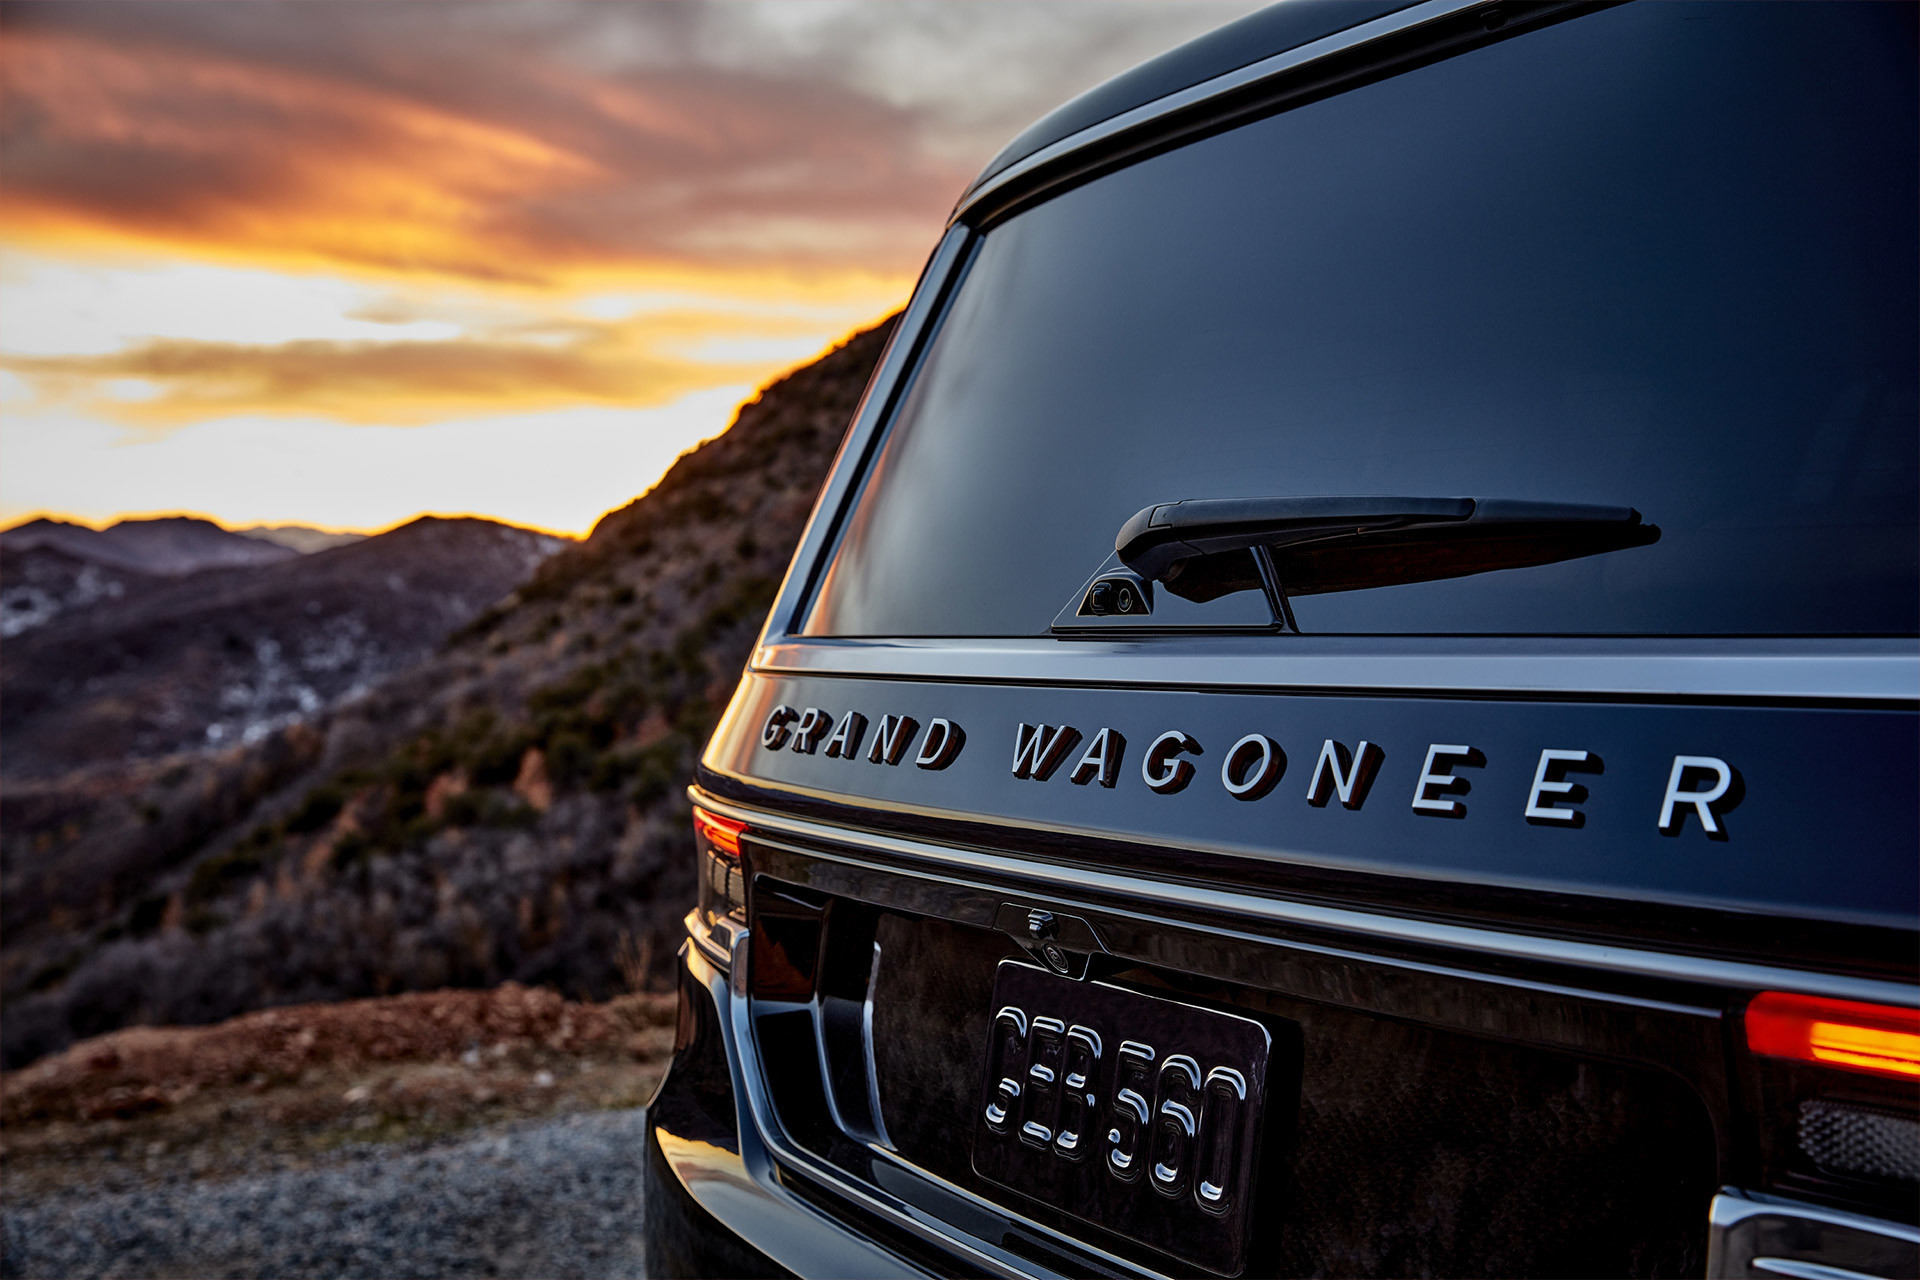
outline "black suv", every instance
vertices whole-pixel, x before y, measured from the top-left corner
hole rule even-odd
[[[683,955],[677,1057],[650,1111],[648,1224],[655,1270],[835,1275],[1914,1275],[1920,1272],[1920,646],[1915,8],[1911,6],[1306,2],[1264,10],[1080,97],[1020,136],[965,193],[883,358],[692,793],[704,885]]]

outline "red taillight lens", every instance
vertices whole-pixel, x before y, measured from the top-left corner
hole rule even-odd
[[[744,822],[727,819],[695,807],[692,812],[696,833],[707,841],[715,851],[736,859],[740,856],[740,839],[748,827]]]
[[[1773,992],[1759,994],[1746,1009],[1745,1023],[1748,1046],[1753,1052],[1897,1078],[1920,1079],[1920,1010]]]

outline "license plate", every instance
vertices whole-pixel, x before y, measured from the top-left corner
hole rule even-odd
[[[972,1167],[984,1179],[1222,1276],[1237,1274],[1246,1262],[1272,1040],[1267,1028],[1255,1020],[1095,982],[1073,981],[1015,961],[1004,961],[996,971],[991,1029],[973,1131]]]

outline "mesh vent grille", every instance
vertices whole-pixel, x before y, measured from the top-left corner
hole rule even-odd
[[[1799,1145],[1817,1165],[1831,1172],[1920,1181],[1920,1122],[1878,1112],[1825,1102],[1809,1101],[1800,1106]]]

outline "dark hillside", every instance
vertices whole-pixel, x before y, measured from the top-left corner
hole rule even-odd
[[[7,745],[0,767],[9,778],[44,777],[103,762],[254,740],[430,653],[447,635],[526,578],[563,540],[486,520],[424,518],[378,536],[309,556],[216,530],[237,544],[268,548],[273,559],[259,566],[210,569],[161,581],[75,609],[12,639],[0,656],[0,739]]]
[[[727,698],[891,326],[889,321],[765,388],[724,435],[683,457],[653,491],[602,520],[589,539],[546,560],[527,584],[464,628],[442,651],[327,712],[224,754],[154,764],[82,812],[63,813],[60,798],[9,785],[1,818],[9,913],[21,891],[47,905],[55,877],[16,875],[14,829],[44,837],[40,864],[106,830],[149,833],[142,862],[63,894],[57,926],[8,935],[0,957],[5,1062],[14,1066],[88,1035],[135,1023],[204,1023],[265,1006],[514,981],[552,986],[574,999],[600,999],[664,973],[694,889],[684,789],[697,753]]]
[[[17,549],[10,544],[0,549],[0,639],[11,639],[50,622],[64,613],[124,597],[128,590],[136,590],[155,581],[152,575],[114,566],[103,565],[50,545],[30,545]]]
[[[299,553],[291,547],[244,536],[201,518],[177,516],[122,521],[101,530],[42,517],[0,532],[0,549],[8,553],[47,546],[102,566],[158,575],[188,574],[207,568],[268,564],[288,559]]]

